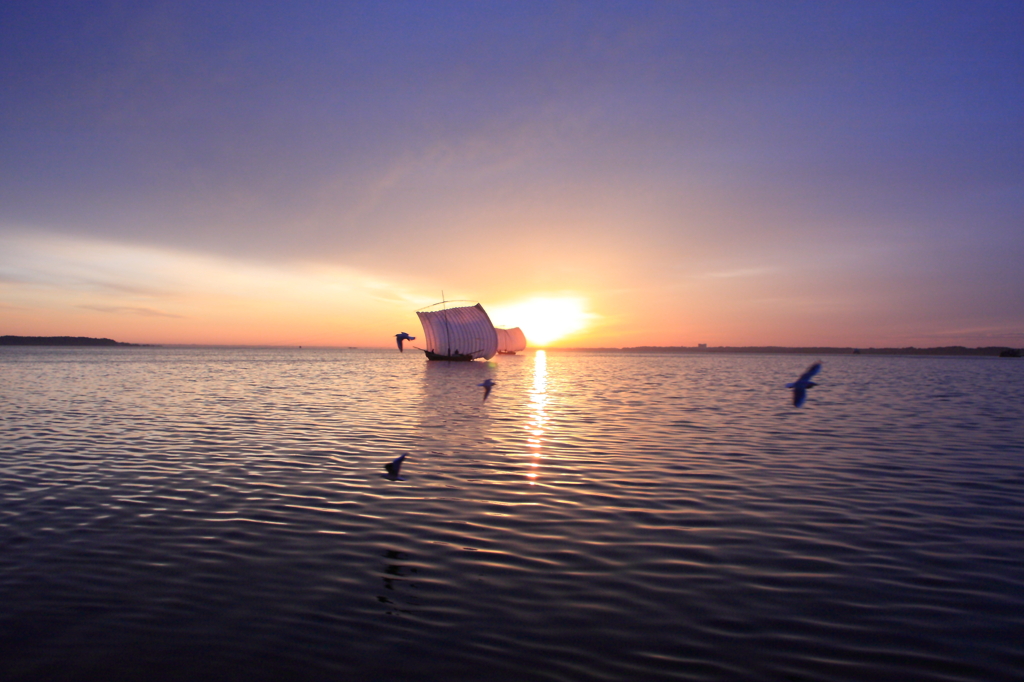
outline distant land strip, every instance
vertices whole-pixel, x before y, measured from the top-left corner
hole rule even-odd
[[[558,348],[548,349],[555,351],[644,353],[691,354],[736,353],[835,355],[863,354],[868,355],[916,355],[939,356],[986,356],[1021,357],[1022,350],[1003,346],[969,348],[961,346],[954,346],[927,348],[906,347],[902,348],[807,347],[754,346],[742,347],[730,347],[642,346],[640,347],[608,348]]]
[[[117,346],[121,347],[128,346],[140,347],[146,345],[121,342],[106,338],[74,337],[66,336],[46,337],[5,335],[0,337],[0,346]]]

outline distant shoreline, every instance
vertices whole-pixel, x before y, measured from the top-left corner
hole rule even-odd
[[[0,346],[48,346],[99,347],[140,347],[147,346],[147,344],[138,344],[115,341],[107,338],[76,337],[66,336],[45,337],[5,335],[0,337]]]
[[[914,355],[937,356],[1004,356],[1010,353],[1021,353],[1019,349],[1001,346],[970,348],[959,346],[924,348],[909,347],[899,348],[810,347],[753,346],[741,347],[720,346],[715,347],[650,346],[607,348],[551,348],[545,350],[556,351],[638,353],[695,354],[746,353],[771,354],[842,355]]]

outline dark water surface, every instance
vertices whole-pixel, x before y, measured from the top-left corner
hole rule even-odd
[[[850,680],[1020,680],[1024,669],[1024,361],[1004,358],[829,357],[804,409],[793,409],[785,388],[816,357],[530,354],[471,364],[428,364],[419,353],[326,350],[3,348],[0,359],[0,680],[25,680]],[[409,452],[401,482],[382,478],[384,462]],[[486,404],[477,384],[489,376],[499,382]]]

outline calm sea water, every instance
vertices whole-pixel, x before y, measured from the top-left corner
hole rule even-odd
[[[1024,669],[1024,361],[998,358],[828,357],[804,408],[794,409],[784,386],[817,358],[776,355],[648,355],[528,353],[485,364],[428,363],[417,352],[143,348],[107,349],[5,348],[0,356],[0,680],[782,680],[1020,680]],[[403,482],[383,479],[383,463],[407,451]],[[477,384],[489,376],[498,382],[486,403]]]

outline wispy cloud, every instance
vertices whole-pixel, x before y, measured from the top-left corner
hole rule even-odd
[[[780,272],[780,268],[772,266],[761,266],[759,267],[739,268],[735,269],[704,273],[700,276],[705,278],[718,279],[749,278],[774,274]]]
[[[19,325],[42,324],[45,317],[51,326],[86,325],[101,329],[147,329],[153,342],[190,340],[194,342],[365,344],[388,338],[379,331],[397,324],[413,310],[429,303],[415,293],[415,277],[398,282],[372,272],[312,262],[258,262],[106,241],[60,238],[39,234],[15,238],[0,236],[0,271],[11,273],[1,284],[7,304],[22,305],[16,312],[35,314],[22,315]]]
[[[165,312],[149,308],[121,306],[87,305],[79,305],[78,308],[113,314],[124,315],[133,315],[147,317],[155,317],[184,318],[184,316]]]

